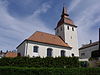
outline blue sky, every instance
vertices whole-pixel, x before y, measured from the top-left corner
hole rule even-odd
[[[41,31],[50,33],[54,34],[54,28],[55,28],[57,23],[60,18],[61,12],[62,12],[63,2],[66,7],[67,7],[70,17],[74,22],[74,24],[78,26],[78,33],[79,47],[83,44],[89,43],[89,40],[97,41],[98,39],[98,34],[99,30],[98,29],[100,26],[100,0],[64,0],[0,0],[0,50],[4,50],[4,51],[8,50],[12,50],[16,49],[16,45],[17,47],[24,39],[28,37],[36,31]]]

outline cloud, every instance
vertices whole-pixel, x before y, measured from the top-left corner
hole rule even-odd
[[[69,8],[70,10],[71,8],[70,12],[74,12],[75,13],[74,17],[75,15],[74,20],[75,24],[79,26],[78,29],[79,42],[79,46],[81,46],[81,44],[84,44],[89,43],[89,40],[98,41],[98,29],[100,26],[98,23],[100,23],[100,13],[99,15],[100,11],[99,9],[100,5],[100,1],[98,0],[90,0],[92,1],[88,0],[87,1],[81,0],[82,1],[78,0],[74,0]],[[74,3],[76,4],[73,4]]]
[[[47,3],[42,3],[44,4],[40,5],[40,9],[39,7],[36,11],[32,12],[34,13],[28,16],[23,18],[19,18],[19,19],[10,15],[8,11],[8,6],[9,2],[7,1],[0,1],[0,51],[1,49],[10,50],[15,49],[18,44],[33,33],[38,30],[52,33],[52,30],[47,27],[45,23],[46,22],[43,22],[40,18],[39,20],[39,15],[42,13],[46,13],[47,11],[50,7],[51,6]]]
[[[42,5],[42,9],[40,8],[33,13],[33,16],[37,16],[42,12],[43,13],[47,12],[48,8],[52,7],[47,3],[45,3]]]
[[[8,10],[10,9],[8,8],[9,2],[11,0],[0,0],[0,49],[10,50],[15,49],[18,44],[26,38],[36,31],[41,31],[46,32],[53,33],[53,30],[48,27],[46,22],[45,22],[41,19],[40,18],[41,14],[46,13],[47,13],[48,9],[52,7],[51,6],[48,2],[45,2],[40,5],[41,1],[40,3],[37,2],[39,1],[35,0],[34,1],[38,1],[34,4],[34,6],[31,6],[31,4],[32,2],[33,4],[33,0],[25,0],[24,0],[24,4],[23,5],[23,0],[17,0],[20,5],[17,6],[21,6],[20,7],[25,9],[25,5],[26,6],[28,7],[27,8],[33,7],[37,7],[33,13],[32,14],[28,14],[28,16],[22,17],[17,16],[19,15],[12,16],[12,15]],[[76,25],[78,25],[78,31],[79,41],[79,45],[86,43],[90,40],[90,39],[94,41],[98,40],[98,27],[100,27],[100,13],[99,15],[100,11],[99,9],[100,5],[100,1],[98,0],[90,0],[92,1],[88,0],[84,1],[85,0],[72,0],[72,2],[69,7],[69,12],[72,13],[73,17],[73,19]],[[27,6],[29,5],[30,5],[29,7]],[[39,5],[38,8],[37,5],[38,5]],[[26,11],[28,11],[27,9]]]
[[[70,5],[69,8],[69,12],[73,11],[82,0],[73,0]]]

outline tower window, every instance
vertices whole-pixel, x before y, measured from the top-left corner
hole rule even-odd
[[[74,28],[72,26],[72,31],[74,31]]]
[[[67,26],[68,31],[69,30],[69,26]]]
[[[38,52],[38,46],[34,46],[33,48],[33,52]]]
[[[62,32],[62,28],[61,26],[61,30]]]
[[[72,35],[71,38],[72,40]]]
[[[57,29],[57,33],[59,33],[59,29]]]

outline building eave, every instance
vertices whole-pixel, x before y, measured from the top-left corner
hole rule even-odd
[[[31,40],[25,39],[22,43],[17,46],[16,49],[26,41],[36,42],[46,44],[58,46],[67,48],[71,48],[72,50],[72,47],[68,46],[64,46],[52,44],[40,42]]]
[[[26,38],[24,41],[19,44],[16,48],[16,49],[26,41],[28,40]]]
[[[28,41],[40,43],[51,45],[59,46],[62,47],[71,48],[73,47],[68,46],[64,46],[53,44],[41,42],[30,40],[26,40]]]
[[[73,27],[77,28],[78,26],[72,24],[64,23],[61,25],[59,25],[62,26],[64,24],[66,24]],[[53,29],[55,29],[55,30],[59,27],[59,26]]]

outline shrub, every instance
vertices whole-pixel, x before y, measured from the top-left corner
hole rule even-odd
[[[17,57],[15,58],[1,58],[0,61],[0,66],[11,66],[26,67],[60,67],[58,68],[66,67],[64,68],[69,67],[79,67],[79,64],[78,57],[58,57],[54,58],[50,57],[42,58],[38,57],[34,58],[22,57]]]

